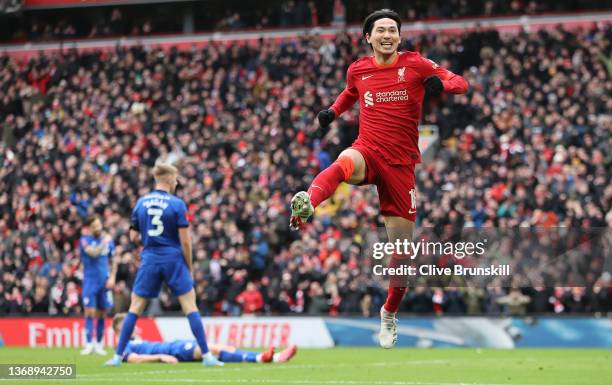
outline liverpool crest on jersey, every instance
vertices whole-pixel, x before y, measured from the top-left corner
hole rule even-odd
[[[398,69],[398,78],[397,82],[403,82],[405,80],[404,77],[406,67],[401,67],[403,68]]]

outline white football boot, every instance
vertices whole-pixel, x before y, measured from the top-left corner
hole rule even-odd
[[[87,343],[84,349],[83,348],[80,352],[81,355],[89,355],[93,353],[94,351],[94,344],[92,343]]]
[[[384,305],[380,310],[381,322],[381,328],[379,334],[379,342],[380,346],[386,349],[389,349],[395,346],[397,339],[397,322],[396,313],[392,313],[385,310]]]
[[[107,353],[104,348],[103,349],[102,343],[96,343],[94,347],[94,352],[98,355],[104,356],[108,354]]]

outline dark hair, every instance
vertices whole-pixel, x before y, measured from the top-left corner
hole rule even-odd
[[[87,226],[90,226],[97,220],[101,218],[97,215],[91,215],[91,216],[87,218],[86,223]]]
[[[397,25],[399,33],[401,26],[401,19],[398,13],[390,9],[384,9],[376,10],[367,16],[364,21],[363,28],[363,38],[367,34],[371,34],[372,29],[375,22],[380,19],[385,18],[389,18],[395,21]]]

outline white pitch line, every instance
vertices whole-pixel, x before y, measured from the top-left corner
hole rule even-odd
[[[252,366],[246,367],[243,364],[242,367],[225,367],[222,369],[213,369],[224,372],[233,371],[254,371],[308,369],[355,367],[355,364],[304,364],[302,365],[263,365],[256,367]],[[377,362],[360,364],[360,366],[383,367],[396,367],[414,365],[441,365],[451,362],[447,360],[411,360],[413,361],[381,362]],[[192,369],[187,370],[159,370],[147,371],[129,372],[121,373],[122,376],[139,376],[146,375],[169,374],[199,373],[203,370]],[[77,375],[77,379],[104,377],[108,377],[108,373],[91,374]],[[111,367],[108,372],[112,371]]]
[[[134,382],[161,383],[166,383],[170,381],[173,383],[248,383],[271,384],[289,384],[308,385],[312,384],[345,385],[423,385],[509,385],[507,384],[479,383],[457,383],[435,382],[407,381],[368,381],[346,380],[299,380],[249,379],[160,379],[139,379]],[[124,380],[124,378],[116,377],[117,378],[89,379],[79,379],[83,381],[114,382]]]

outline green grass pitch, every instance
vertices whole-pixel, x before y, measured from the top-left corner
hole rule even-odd
[[[469,349],[404,349],[384,350],[376,348],[301,349],[291,362],[283,364],[228,364],[223,368],[203,368],[200,363],[162,364],[125,364],[119,368],[109,368],[101,367],[106,358],[98,356],[81,357],[76,349],[50,349],[6,348],[0,348],[0,363],[75,363],[77,368],[77,380],[0,380],[0,383],[11,383],[44,385],[53,384],[116,385],[129,384],[283,384],[324,385],[480,385],[505,384],[585,385],[612,384],[612,350],[562,349],[528,349],[506,350]]]

